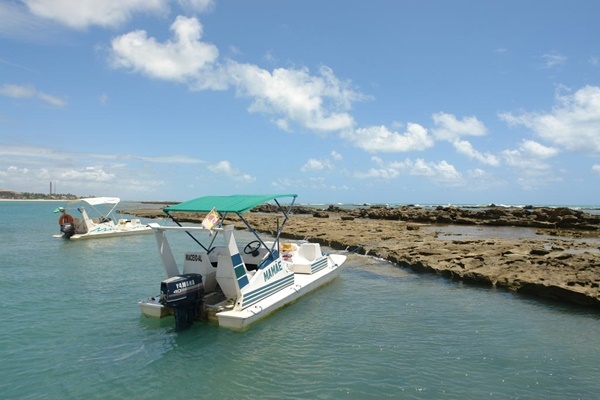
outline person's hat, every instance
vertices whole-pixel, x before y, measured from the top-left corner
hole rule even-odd
[[[64,207],[59,207],[53,211],[55,212],[54,213],[62,212],[66,212],[65,211]]]

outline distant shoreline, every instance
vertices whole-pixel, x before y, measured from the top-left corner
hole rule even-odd
[[[531,210],[543,208],[566,208],[574,210],[579,210],[597,215],[600,214],[600,205],[579,205],[575,204],[567,205],[557,205],[553,204],[545,205],[526,205],[496,204],[492,203],[488,204],[467,204],[463,203],[459,204],[442,204],[432,203],[424,204],[384,203],[338,203],[297,203],[295,208],[300,207],[325,210],[328,207],[333,207],[348,211],[357,208],[383,208],[390,209],[405,207],[420,209],[434,209],[438,207],[453,207],[461,209],[485,209],[489,208],[508,209],[524,209]],[[66,202],[75,199],[14,199],[0,198],[0,201],[11,202]],[[121,203],[136,203],[145,204],[168,205],[178,204],[181,202],[170,201],[121,200]]]
[[[64,202],[68,200],[48,199],[0,199],[0,201],[9,202]]]

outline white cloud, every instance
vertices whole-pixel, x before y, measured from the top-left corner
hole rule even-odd
[[[518,115],[507,113],[500,114],[500,118],[512,125],[522,125],[531,129],[540,137],[556,145],[572,151],[593,152],[600,152],[600,87],[594,86],[585,86],[577,91],[571,96],[557,96],[557,104],[550,113],[525,113]]]
[[[353,118],[344,111],[348,109],[353,101],[360,99],[361,95],[350,89],[349,84],[339,80],[328,67],[320,67],[318,75],[311,75],[307,69],[290,69],[278,68],[271,72],[249,64],[240,64],[231,62],[226,69],[227,75],[231,80],[231,84],[237,88],[237,95],[251,97],[253,101],[249,109],[250,112],[260,112],[275,115],[280,118],[276,121],[281,128],[288,129],[291,123],[295,123],[315,131],[324,132],[347,129],[351,128],[354,124]]]
[[[530,155],[536,158],[544,159],[552,157],[558,155],[558,150],[555,148],[545,146],[537,142],[530,140],[523,140],[520,147],[523,150]]]
[[[385,180],[389,180],[394,179],[400,176],[400,171],[396,169],[391,167],[385,168],[372,168],[365,172],[356,172],[354,175],[355,178],[362,179],[368,179],[372,178]]]
[[[543,161],[558,154],[558,151],[555,149],[530,140],[523,140],[517,149],[511,150],[505,150],[501,153],[507,165],[517,170],[520,175],[527,176],[535,176],[546,175],[550,173],[550,165]]]
[[[447,186],[460,186],[464,185],[464,180],[461,174],[456,170],[454,166],[443,160],[437,163],[431,162],[427,162],[422,159],[417,159],[414,161],[407,159],[403,161],[397,161],[386,163],[378,157],[373,157],[372,161],[377,165],[366,172],[356,172],[353,177],[360,179],[370,179],[374,178],[386,180],[392,180],[404,174],[413,176],[424,177],[433,182]]]
[[[327,169],[329,170],[333,169],[331,163],[327,160],[319,160],[310,158],[301,168],[302,173],[303,172],[312,171],[319,171]]]
[[[37,99],[41,100],[46,103],[60,108],[67,106],[67,101],[56,96],[50,95],[46,93],[38,91],[34,86],[30,85],[22,85],[6,84],[0,87],[0,95],[14,98],[25,99],[30,98]]]
[[[445,184],[451,186],[463,185],[463,176],[456,170],[454,166],[443,160],[438,163],[427,162],[422,159],[418,159],[413,162],[408,160],[400,164],[401,165],[408,169],[410,175],[426,177],[436,182]]]
[[[433,135],[438,139],[451,141],[459,138],[463,136],[482,136],[486,134],[487,130],[484,124],[475,117],[466,117],[459,121],[454,115],[441,112],[433,115],[432,117],[436,128],[432,129]]]
[[[478,179],[483,179],[489,176],[489,175],[487,172],[487,171],[477,168],[476,169],[470,170],[469,169],[468,174],[471,178]]]
[[[500,163],[499,159],[494,155],[488,152],[482,153],[474,149],[468,141],[455,139],[457,140],[452,140],[452,144],[458,153],[462,154],[470,158],[475,159],[479,161],[484,164],[492,166],[498,166]]]
[[[333,170],[335,161],[342,161],[342,156],[337,152],[333,150],[330,154],[331,159],[322,159],[320,160],[312,158],[307,161],[301,168],[302,172],[314,171]]]
[[[592,169],[592,171],[600,175],[600,165],[598,164],[594,164],[596,165],[593,165],[591,169]]]
[[[32,98],[36,96],[37,91],[33,86],[29,85],[25,86],[20,85],[4,84],[0,89],[0,94],[10,97],[15,98]]]
[[[196,79],[203,69],[208,67],[218,59],[218,50],[215,46],[201,42],[202,26],[196,18],[190,18],[178,16],[171,26],[174,36],[174,40],[160,43],[153,38],[149,38],[145,31],[139,30],[128,33],[112,40],[112,65],[117,68],[122,67],[151,77],[179,82],[184,82]]]
[[[90,26],[95,25],[106,27],[113,27],[118,26],[129,20],[134,13],[143,12],[165,13],[168,9],[168,0],[123,0],[115,1],[81,0],[22,0],[26,5],[31,13],[39,17],[49,19],[75,29],[84,29]]]
[[[544,68],[553,68],[560,65],[564,64],[567,60],[567,57],[558,53],[554,52],[550,53],[544,54],[543,53],[542,58],[544,61]]]
[[[188,156],[168,155],[157,157],[149,157],[126,154],[98,153],[81,153],[55,148],[36,146],[22,146],[0,145],[0,158],[6,167],[0,172],[0,187],[10,188],[19,191],[45,192],[49,181],[57,181],[60,193],[75,193],[79,195],[95,194],[100,195],[118,190],[128,196],[138,196],[141,192],[150,193],[169,184],[155,177],[164,175],[164,164],[169,164],[167,168],[177,168],[181,165],[197,164],[205,162]],[[159,168],[155,168],[154,164],[161,164]]]
[[[171,27],[175,38],[161,43],[141,30],[131,32],[113,39],[110,58],[112,66],[116,68],[124,68],[150,77],[184,83],[192,90],[224,90],[231,87],[235,88],[237,96],[252,98],[249,112],[258,112],[274,115],[273,122],[283,129],[288,130],[295,124],[317,132],[326,132],[353,128],[354,119],[346,112],[354,102],[363,99],[363,95],[353,90],[348,82],[344,82],[337,78],[329,67],[321,67],[316,75],[310,74],[307,68],[297,69],[278,68],[270,72],[255,65],[238,63],[232,60],[222,65],[217,63],[219,52],[215,46],[201,41],[203,27],[197,19],[179,16]]]
[[[115,174],[104,171],[103,167],[99,166],[89,166],[82,169],[72,169],[63,171],[59,176],[61,180],[68,181],[75,181],[79,182],[84,181],[91,182],[109,182],[115,180]]]
[[[342,132],[341,137],[349,141],[357,147],[369,152],[396,152],[421,151],[433,146],[434,142],[424,127],[414,123],[408,123],[406,132],[401,133],[390,131],[386,126],[375,126],[364,128],[359,128],[353,131]]]
[[[233,180],[246,183],[250,183],[254,182],[256,178],[248,174],[242,173],[237,169],[233,167],[229,161],[224,160],[215,164],[209,165],[207,168],[212,172],[216,174],[230,178]]]
[[[51,105],[58,107],[62,107],[66,106],[66,101],[62,99],[52,95],[47,94],[42,92],[38,92],[37,94],[37,98]]]

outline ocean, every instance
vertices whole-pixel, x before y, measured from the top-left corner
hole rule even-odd
[[[158,292],[163,273],[153,235],[71,242],[51,237],[58,232],[57,215],[51,212],[61,203],[43,202],[0,201],[0,228],[2,243],[0,250],[0,292],[4,313],[0,329],[0,399],[393,399],[600,399],[600,311],[519,295],[486,287],[471,286],[429,274],[418,274],[378,259],[350,254],[339,279],[241,332],[220,329],[215,323],[196,323],[189,329],[175,333],[173,319],[154,320],[141,316],[136,302]],[[141,208],[139,203],[122,203],[118,209]]]

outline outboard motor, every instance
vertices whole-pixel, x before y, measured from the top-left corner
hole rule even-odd
[[[180,330],[189,327],[197,317],[200,317],[203,303],[204,291],[201,274],[189,273],[191,274],[176,275],[161,282],[160,301],[164,305],[173,309],[176,323],[176,330]]]
[[[60,228],[60,231],[63,232],[65,238],[70,238],[75,232],[75,228],[73,224],[69,223],[64,223],[66,224],[62,224]]]

